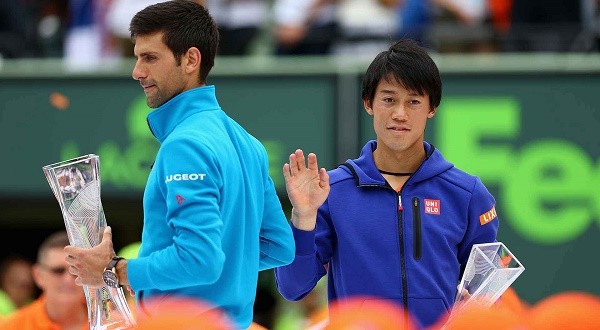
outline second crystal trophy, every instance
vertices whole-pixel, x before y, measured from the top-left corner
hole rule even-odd
[[[492,243],[474,244],[471,251],[462,279],[458,287],[458,291],[455,303],[455,309],[460,309],[472,303],[476,303],[486,307],[490,307],[522,273],[525,268],[511,252],[501,241]]]
[[[90,248],[99,244],[104,230],[107,225],[100,198],[100,187],[99,156],[90,154],[57,163],[44,166],[43,171],[50,186],[61,208],[67,233],[71,245],[84,248]],[[84,289],[88,311],[89,330],[119,329],[126,329],[135,326],[134,318],[121,287],[115,288],[105,286],[101,288],[92,288],[84,285]]]

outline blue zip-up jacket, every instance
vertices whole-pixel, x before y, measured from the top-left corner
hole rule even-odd
[[[214,86],[205,86],[183,92],[150,113],[147,118],[151,131],[161,144],[148,179],[143,199],[144,221],[139,257],[128,261],[127,272],[132,289],[138,292],[142,313],[144,301],[149,298],[170,296],[191,297],[222,309],[241,328],[247,328],[251,323],[259,271],[290,263],[294,257],[295,247],[291,230],[283,211],[272,181],[268,174],[268,160],[266,151],[262,144],[222,111],[216,99]]]
[[[408,308],[414,321],[421,327],[431,326],[453,305],[462,270],[466,265],[473,243],[495,242],[498,226],[494,199],[479,179],[456,168],[443,158],[442,154],[431,145],[425,142],[426,158],[419,168],[407,181],[399,193],[389,186],[376,167],[373,156],[377,141],[370,141],[364,147],[359,158],[351,160],[329,172],[331,189],[328,198],[319,209],[315,231],[304,231],[292,228],[296,244],[296,257],[292,264],[275,269],[278,290],[287,300],[299,300],[309,293],[321,277],[328,273],[328,301],[355,296],[369,296],[393,301]]]

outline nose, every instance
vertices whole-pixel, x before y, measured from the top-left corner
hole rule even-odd
[[[133,69],[132,74],[132,78],[135,80],[140,80],[144,78],[145,78],[146,74],[139,63],[139,60],[137,60]]]
[[[407,120],[407,112],[404,106],[403,105],[399,105],[393,109],[392,114],[392,119],[396,120],[400,120],[403,121]]]

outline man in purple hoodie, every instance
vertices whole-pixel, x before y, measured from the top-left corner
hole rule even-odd
[[[474,243],[495,242],[498,228],[495,200],[478,177],[465,173],[443,158],[441,152],[423,139],[427,121],[434,117],[441,100],[442,84],[437,66],[423,48],[408,40],[401,40],[377,56],[368,68],[363,81],[362,97],[365,109],[372,118],[377,139],[366,143],[357,159],[350,160],[329,172],[319,168],[315,154],[309,154],[307,163],[302,150],[297,150],[283,167],[287,191],[293,206],[291,223],[296,245],[295,260],[289,265],[276,268],[275,273],[279,292],[288,300],[300,300],[313,289],[320,278],[328,274],[328,301],[360,296],[393,301],[410,312],[411,317],[421,327],[431,326],[453,306],[459,281]]]

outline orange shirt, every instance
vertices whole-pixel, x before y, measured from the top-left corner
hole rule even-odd
[[[30,304],[14,312],[9,316],[1,320],[0,321],[0,330],[12,330],[16,329],[23,330],[60,330],[62,329],[60,325],[55,323],[49,319],[45,309],[45,298],[43,295]],[[88,324],[84,323],[80,329],[84,330],[88,329]]]

